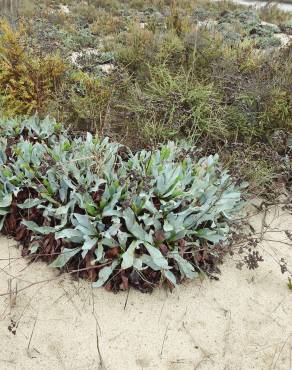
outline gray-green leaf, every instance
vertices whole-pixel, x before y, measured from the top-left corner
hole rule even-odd
[[[95,288],[97,288],[103,286],[109,278],[112,273],[117,265],[118,265],[118,261],[115,260],[110,266],[107,266],[103,268],[99,271],[99,279],[91,285]]]
[[[78,253],[81,249],[79,246],[78,248],[70,249],[64,248],[64,249],[60,255],[58,256],[56,260],[52,262],[49,266],[55,268],[60,268],[64,267],[69,260]]]

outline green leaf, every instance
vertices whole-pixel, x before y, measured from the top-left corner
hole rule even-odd
[[[139,243],[137,241],[133,241],[128,248],[124,254],[123,252],[122,259],[123,259],[121,267],[122,269],[126,269],[132,267],[134,263],[134,254],[136,249],[139,245]]]
[[[107,266],[103,268],[99,271],[99,277],[97,281],[92,284],[92,285],[94,288],[98,288],[102,286],[106,283],[110,276],[111,275],[118,264],[119,262],[115,260],[110,266]]]
[[[105,246],[112,247],[110,248],[115,247],[118,245],[118,244],[116,240],[109,236],[110,237],[103,237],[102,240],[102,244]]]
[[[89,236],[93,236],[97,234],[97,232],[96,228],[90,220],[88,215],[83,215],[75,213],[73,214],[77,221],[77,224],[76,229],[80,230],[82,232],[86,235]]]
[[[153,262],[158,266],[162,268],[167,268],[169,267],[167,261],[160,251],[160,250],[148,243],[144,243],[145,246],[147,250],[152,258]]]
[[[97,244],[98,240],[98,238],[93,238],[95,239],[87,239],[83,245],[82,248],[82,250],[87,250],[87,251],[91,249]]]
[[[3,228],[4,224],[6,217],[6,216],[2,217],[0,219],[0,232]]]
[[[33,207],[37,206],[43,203],[43,200],[36,198],[27,198],[24,203],[20,204],[17,204],[17,207],[21,209],[29,209]]]
[[[139,270],[143,270],[143,262],[141,257],[137,258],[135,256],[133,263],[133,267],[138,270],[141,271]]]
[[[152,244],[153,240],[150,234],[146,233],[142,227],[136,221],[135,215],[131,208],[127,208],[124,212],[123,215],[124,220],[125,218],[126,225],[129,232],[138,239]]]
[[[161,267],[155,264],[151,256],[146,254],[143,254],[141,257],[142,262],[153,270],[156,271],[160,271],[161,269]]]
[[[39,243],[35,243],[34,241],[34,243],[30,245],[29,249],[31,253],[36,253],[40,247],[40,244]]]
[[[56,260],[52,262],[49,266],[55,268],[61,268],[65,266],[70,259],[78,253],[81,249],[79,246],[78,248],[70,249],[64,248],[62,252],[57,258]]]
[[[89,237],[85,242],[82,247],[82,257],[84,258],[89,250],[90,250],[97,244],[98,240],[98,238],[90,239]]]
[[[4,216],[8,214],[9,213],[11,212],[7,209],[0,209],[0,216]]]
[[[58,202],[49,195],[50,194],[44,193],[40,193],[40,194],[42,197],[43,198],[50,202],[50,203],[60,206],[59,202]]]
[[[163,273],[168,280],[176,287],[177,285],[177,283],[175,275],[169,270],[164,270]]]
[[[186,260],[182,257],[180,255],[177,249],[170,254],[170,255],[178,264],[180,271],[183,277],[188,277],[186,278],[192,279],[196,278],[198,275],[193,266]]]
[[[36,222],[24,220],[22,222],[23,226],[24,225],[30,230],[36,233],[36,234],[47,235],[51,233],[55,233],[56,229],[52,227],[44,226],[40,226],[35,223]]]
[[[98,247],[95,251],[96,260],[97,262],[101,260],[103,257],[104,253],[103,246],[101,242],[98,243]]]
[[[87,204],[86,204],[85,208],[87,213],[91,216],[97,216],[98,212],[99,212],[97,206],[96,208],[95,204],[91,203]]]
[[[64,229],[60,231],[55,233],[55,239],[63,239],[61,238],[67,239],[72,242],[75,243],[80,243],[84,240],[83,235],[79,230],[73,229]]]
[[[12,194],[10,193],[6,195],[0,199],[0,208],[5,208],[10,206],[12,202]]]
[[[126,245],[128,239],[131,235],[127,233],[120,230],[118,230],[117,237],[118,237],[118,241],[121,246],[121,247],[125,249]]]

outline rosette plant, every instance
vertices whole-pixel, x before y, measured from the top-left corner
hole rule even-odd
[[[185,279],[194,279],[202,270],[212,275],[216,260],[227,245],[233,218],[237,216],[242,204],[240,191],[226,171],[220,169],[218,155],[198,159],[191,155],[190,147],[172,142],[152,150],[142,150],[136,153],[106,138],[102,140],[89,134],[84,138],[72,137],[52,119],[39,120],[36,116],[23,120],[1,120],[0,158],[0,226],[4,233],[12,235],[23,244],[23,253],[32,257],[37,256],[49,262],[51,266],[69,271],[79,271],[79,275],[90,279],[95,287],[105,286],[110,290],[127,289],[129,285],[144,291],[150,291],[155,285],[165,281],[171,288]]]

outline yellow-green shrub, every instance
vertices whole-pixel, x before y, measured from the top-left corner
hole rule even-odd
[[[9,116],[20,114],[30,114],[35,111],[42,112],[45,102],[53,95],[61,81],[62,76],[66,70],[66,66],[60,57],[56,55],[36,56],[27,51],[22,41],[22,36],[25,31],[23,25],[16,30],[12,29],[7,21],[1,21],[0,26],[0,99],[2,114]]]

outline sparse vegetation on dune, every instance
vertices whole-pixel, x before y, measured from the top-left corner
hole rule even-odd
[[[0,19],[0,76],[1,148],[1,216],[4,230],[24,242],[26,252],[44,257],[51,262],[59,255],[55,267],[84,268],[84,275],[114,291],[132,284],[142,290],[150,290],[152,285],[164,280],[171,286],[185,277],[194,277],[198,271],[215,267],[213,257],[220,258],[220,240],[229,237],[226,206],[233,213],[241,195],[235,186],[248,180],[250,193],[272,198],[282,194],[291,195],[292,115],[292,61],[291,16],[272,5],[255,11],[228,1],[174,0],[95,0],[79,2],[75,0],[53,1],[21,1],[16,18]],[[193,222],[201,211],[205,214],[203,222]],[[48,115],[56,119],[59,124],[43,119]],[[61,172],[67,170],[67,176],[61,185]],[[232,177],[232,181],[221,168],[227,168]],[[208,208],[211,204],[216,210],[210,216]],[[222,167],[218,165],[216,152],[220,154]],[[219,192],[225,201],[215,196]],[[110,142],[120,142],[121,146]]]

